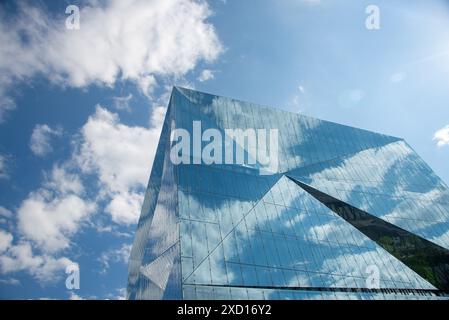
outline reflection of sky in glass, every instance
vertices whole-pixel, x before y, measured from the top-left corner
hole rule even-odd
[[[380,270],[380,289],[436,289],[432,285],[283,175],[286,174],[340,200],[449,249],[449,198],[447,187],[402,139],[370,132],[281,111],[258,107],[251,104],[183,89],[174,89],[150,184],[132,254],[129,291],[141,297],[166,297],[240,299],[328,299],[357,298],[368,299],[401,297],[401,293],[339,292],[317,292],[310,288],[331,288],[367,289],[367,267],[374,265]],[[235,165],[171,165],[167,158],[168,142],[168,124],[191,131],[193,121],[201,121],[203,129],[263,128],[279,130],[279,170],[271,175],[258,175],[258,165],[246,168]],[[305,291],[287,289],[294,288],[309,288]]]
[[[327,207],[315,200],[293,183],[283,176],[268,193],[244,216],[231,221],[217,221],[223,230],[230,230],[219,235],[220,227],[210,228],[205,223],[192,229],[189,248],[195,248],[199,256],[193,259],[202,262],[185,278],[185,283],[236,285],[243,284],[249,286],[338,287],[348,287],[361,288],[365,287],[365,271],[368,266],[375,264],[382,270],[381,288],[410,288],[429,289],[434,288],[400,262],[330,211]],[[194,203],[195,208],[199,207],[195,197],[183,198],[185,202]],[[239,200],[231,201],[231,210],[237,208]],[[217,208],[221,212],[227,209]]]
[[[398,141],[378,148],[367,149],[359,153],[296,171],[293,175],[301,180],[326,193],[398,226],[432,241],[444,247],[449,249],[449,194],[446,186],[416,154],[404,141]]]

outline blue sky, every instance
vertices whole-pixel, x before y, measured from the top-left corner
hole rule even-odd
[[[0,204],[0,298],[85,298],[112,299],[123,298],[127,275],[127,260],[169,93],[173,85],[185,86],[208,92],[280,108],[404,138],[445,181],[449,182],[449,90],[449,3],[445,1],[396,1],[292,0],[214,1],[168,0],[152,1],[3,1],[0,5]],[[71,291],[65,287],[65,267],[77,263],[80,269],[80,289]],[[80,7],[80,30],[67,30],[65,9],[70,3]],[[372,3],[380,9],[380,30],[367,30],[365,8]]]

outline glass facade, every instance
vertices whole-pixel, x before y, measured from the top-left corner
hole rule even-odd
[[[403,139],[398,138],[253,104],[176,87],[172,92],[132,249],[129,268],[128,299],[446,299],[449,289],[449,191],[446,185],[413,150]],[[181,128],[194,135],[196,122],[200,122],[203,130],[215,129],[228,139],[227,129],[278,129],[277,168],[268,172],[258,161],[241,164],[211,164],[205,159],[193,159],[195,154],[189,154],[191,163],[174,164],[169,154],[175,142],[171,137],[175,129]],[[248,159],[255,153],[247,144],[235,143],[233,158],[240,147]],[[209,143],[200,140],[200,147],[204,148]]]

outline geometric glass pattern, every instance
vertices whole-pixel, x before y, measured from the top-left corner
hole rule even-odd
[[[449,188],[403,139],[334,123],[280,110],[182,88],[176,87],[172,91],[130,257],[127,294],[129,299],[445,299],[448,293],[449,207]],[[201,124],[202,130],[215,129],[228,138],[226,129],[278,129],[277,167],[267,170],[259,161],[248,161],[243,164],[211,164],[190,154],[190,163],[174,164],[169,155],[175,143],[171,138],[175,129],[181,128],[194,135],[196,122]],[[255,155],[249,144],[235,142],[235,152],[243,150],[246,160]],[[200,139],[200,147],[204,148],[209,143]]]
[[[449,292],[449,250],[442,247],[414,234],[354,207],[319,191],[298,181],[293,180],[302,188],[333,211],[382,247],[425,279],[437,287],[439,290]]]

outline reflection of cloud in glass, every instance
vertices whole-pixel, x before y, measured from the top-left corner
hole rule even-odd
[[[171,244],[179,244],[183,298],[262,299],[300,298],[321,299],[394,297],[401,296],[397,291],[393,297],[385,293],[353,292],[354,288],[367,288],[367,268],[372,265],[380,267],[380,288],[397,289],[403,288],[430,289],[434,287],[382,248],[287,177],[291,177],[368,213],[436,242],[447,242],[449,217],[447,188],[407,144],[401,139],[306,117],[301,115],[264,108],[255,108],[252,104],[204,94],[184,89],[175,89],[170,105],[177,110],[172,120],[172,124],[191,132],[193,121],[201,121],[203,130],[214,127],[224,133],[225,128],[273,128],[279,130],[279,169],[277,174],[261,176],[256,165],[252,168],[235,165],[194,165],[162,166],[160,161],[155,161],[164,178],[160,190],[150,185],[139,226],[134,253],[142,251],[143,263],[150,264]],[[340,292],[325,291],[318,292],[310,288],[347,289]],[[141,261],[131,259],[130,265],[133,270]],[[163,187],[169,180],[177,189]],[[148,288],[152,285],[144,282],[135,286]],[[130,271],[130,283],[136,283],[132,273]],[[162,286],[165,282],[165,277],[156,281]],[[254,150],[245,150],[251,155],[255,155]],[[167,286],[172,290],[169,275]],[[145,215],[153,209],[154,216]],[[176,217],[169,212],[176,212]]]
[[[398,141],[380,147],[367,149],[350,156],[323,163],[315,168],[311,167],[309,172],[304,172],[303,179],[316,188],[356,207],[379,217],[391,223],[429,239],[442,246],[447,246],[448,237],[438,230],[438,225],[449,220],[448,203],[448,193],[442,183],[404,141]],[[379,165],[380,158],[383,165]],[[301,172],[295,174],[300,177]]]
[[[211,228],[212,224],[190,224],[197,229],[191,231],[192,246],[198,253],[197,260],[202,261],[200,265],[187,280],[187,283],[229,285],[272,286],[279,285],[299,287],[366,287],[366,268],[371,265],[378,265],[382,271],[381,288],[423,288],[432,289],[433,287],[354,228],[347,224],[323,205],[316,201],[286,178],[282,177],[258,203],[235,223],[232,219],[221,219],[242,208],[238,201],[233,201],[216,208],[222,230],[229,230],[225,237],[220,238],[217,228]],[[200,198],[184,195],[193,206],[207,217],[209,209],[202,205]],[[303,204],[307,201],[313,202],[316,210],[312,212],[305,212]],[[212,251],[208,244],[213,235],[213,243],[223,242]]]

